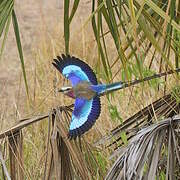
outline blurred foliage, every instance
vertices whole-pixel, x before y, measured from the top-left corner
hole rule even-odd
[[[180,53],[180,39],[179,35],[180,33],[179,18],[179,4],[177,0],[165,1],[134,1],[130,0],[128,1],[112,0],[108,1],[104,0],[97,0],[99,1],[92,0],[92,12],[89,16],[88,20],[84,23],[84,27],[88,21],[91,21],[95,39],[97,43],[99,59],[102,63],[103,69],[104,67],[105,78],[108,82],[112,81],[116,77],[122,76],[121,79],[126,80],[131,80],[134,78],[143,78],[143,70],[148,69],[155,72],[159,71],[159,72],[180,67],[179,66]],[[29,96],[26,74],[19,30],[18,23],[14,8],[14,0],[0,0],[0,37],[2,42],[0,49],[0,57],[1,59],[8,33],[10,24],[12,19],[18,50],[27,94]],[[64,29],[65,53],[68,54],[71,52],[69,48],[71,24],[80,4],[80,0],[71,1],[67,0],[64,3]],[[112,76],[112,71],[116,72]],[[112,55],[112,50],[113,52],[113,58]]]
[[[178,36],[180,28],[178,20],[178,4],[176,0],[166,1],[131,1],[133,0],[125,1],[113,0],[109,1],[97,0],[99,1],[92,0],[92,14],[89,15],[89,21],[91,20],[95,38],[97,43],[99,58],[101,61],[108,81],[112,81],[112,70],[116,65],[117,72],[116,76],[122,71],[125,79],[130,80],[132,79],[131,70],[128,65],[136,62],[137,67],[135,67],[136,72],[135,76],[142,77],[143,69],[150,69],[160,72],[168,68],[172,69],[178,66],[179,58],[179,36]],[[69,1],[64,1],[65,3],[64,10],[65,16],[65,29],[64,33],[66,49],[66,53],[69,53],[68,45],[70,40],[70,34],[69,29],[72,18],[68,17],[70,5]],[[79,1],[74,1],[74,2],[71,14],[75,14]],[[115,52],[114,57],[109,58],[111,54],[108,50],[109,46],[114,47]],[[110,38],[111,40],[111,44],[109,44]]]
[[[176,86],[172,89],[172,97],[174,97],[179,105],[180,103],[180,85]]]

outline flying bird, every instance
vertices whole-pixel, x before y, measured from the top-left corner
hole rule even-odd
[[[72,118],[70,124],[68,136],[69,138],[74,139],[78,136],[80,136],[90,129],[98,118],[100,114],[101,110],[100,96],[101,96],[110,92],[128,87],[142,82],[147,81],[174,73],[175,72],[180,72],[180,68],[173,70],[168,71],[153,75],[145,78],[127,82],[118,82],[110,84],[98,84],[97,79],[95,74],[88,64],[77,58],[72,56],[62,54],[62,57],[57,56],[57,59],[54,59],[54,62],[52,63],[61,74],[71,81],[72,86],[62,87],[59,91],[72,98],[75,99],[74,108],[72,114]]]
[[[106,85],[107,84],[98,84],[97,79],[95,74],[88,64],[81,60],[75,57],[67,55],[62,54],[62,57],[57,56],[57,59],[54,59],[54,62],[52,63],[61,74],[66,78],[71,81],[72,86],[62,87],[59,91],[72,98],[75,99],[74,108],[72,114],[72,118],[70,124],[68,136],[70,139],[74,138],[74,139],[78,136],[80,136],[90,129],[98,118],[100,114],[101,110],[100,96],[112,91],[119,89],[123,86],[122,82],[115,83]]]

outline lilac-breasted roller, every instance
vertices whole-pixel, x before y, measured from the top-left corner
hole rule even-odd
[[[77,58],[72,56],[72,57],[68,55],[69,56],[62,55],[62,57],[57,57],[52,64],[56,67],[59,72],[69,80],[71,81],[72,86],[64,87],[62,87],[59,91],[70,97],[75,99],[74,109],[72,113],[72,117],[70,125],[69,132],[68,136],[71,138],[75,138],[83,134],[91,128],[94,124],[96,120],[99,116],[101,111],[100,96],[109,92],[119,89],[123,86],[122,82],[115,83],[106,85],[107,84],[98,84],[96,76],[92,69],[90,68],[88,64]]]
[[[107,84],[98,84],[96,76],[92,69],[84,62],[76,57],[66,56],[62,54],[62,57],[57,57],[52,64],[56,67],[59,72],[69,80],[71,81],[72,86],[62,87],[59,91],[70,97],[75,99],[74,109],[72,115],[68,136],[71,138],[75,138],[83,134],[90,129],[98,118],[100,114],[101,108],[100,100],[100,96],[110,92],[137,84],[142,82],[151,80],[155,78],[159,78],[168,74],[172,74],[175,72],[180,72],[180,68],[157,74],[147,77],[128,82],[119,82],[106,85]]]

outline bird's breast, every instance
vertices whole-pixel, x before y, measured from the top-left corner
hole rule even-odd
[[[96,92],[91,88],[89,82],[82,82],[78,84],[74,87],[74,93],[76,97],[80,98],[84,98],[88,100],[89,100],[96,96]]]

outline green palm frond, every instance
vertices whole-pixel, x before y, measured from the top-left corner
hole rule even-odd
[[[15,34],[16,40],[17,45],[20,59],[21,63],[21,66],[23,74],[25,84],[26,92],[29,99],[28,81],[27,83],[26,71],[25,68],[24,59],[22,47],[21,42],[19,28],[17,19],[14,9],[12,12],[12,17],[14,30]]]
[[[162,70],[179,68],[178,67],[180,59],[179,50],[180,49],[178,32],[180,31],[180,27],[178,23],[178,14],[176,1],[160,1],[156,2],[152,1],[144,1],[140,2],[138,1],[100,0],[98,1],[92,0],[92,12],[87,20],[84,24],[84,26],[91,20],[94,36],[97,43],[98,53],[104,68],[105,77],[107,81],[112,81],[114,77],[111,75],[119,76],[123,72],[126,79],[130,80],[134,74],[131,73],[129,66],[133,64],[137,64],[138,77],[143,78],[143,71],[148,68],[152,70],[161,72]],[[66,53],[69,53],[70,30],[69,30],[71,21],[72,21],[79,4],[79,0],[76,0],[72,5],[72,10],[70,14],[70,1],[64,1],[64,33]],[[114,50],[114,57],[110,57],[112,53],[108,51],[108,47]]]
[[[0,59],[1,59],[5,44],[7,36],[9,30],[9,26],[11,19],[12,12],[14,4],[13,0],[11,0],[7,1],[5,0],[0,2],[0,39],[2,36],[3,40],[0,48],[1,52],[0,55]]]
[[[107,72],[112,72],[107,70],[108,68],[107,64],[114,65],[110,67],[112,71],[116,64],[119,68],[123,70],[127,79],[129,79],[128,73],[131,73],[127,67],[132,63],[134,64],[136,62],[139,67],[141,62],[143,64],[142,68],[138,68],[139,76],[142,77],[142,72],[146,67],[153,68],[153,66],[156,66],[156,71],[159,70],[160,71],[168,67],[171,69],[176,67],[179,61],[180,57],[178,52],[180,47],[177,41],[177,35],[174,39],[176,33],[180,31],[180,27],[177,22],[176,1],[171,1],[170,7],[168,10],[167,7],[168,1],[159,2],[155,4],[153,1],[143,1],[141,4],[137,1],[128,1],[120,2],[117,0],[110,1],[106,1],[100,0],[97,4],[97,9],[101,3],[103,5],[94,16],[92,19],[94,32],[105,71],[108,77]],[[105,48],[108,44],[108,40],[104,39],[107,36],[111,37],[114,43],[117,54],[117,58],[115,58],[110,61],[106,52]],[[106,27],[106,32],[102,31],[98,31],[96,23],[101,25],[99,26]],[[95,1],[93,1],[93,13],[96,10],[95,5],[96,7]],[[176,57],[173,61],[171,57],[174,54]],[[99,21],[99,16],[102,16],[103,20]],[[97,19],[94,17],[97,16]]]
[[[71,21],[72,21],[74,16],[79,4],[79,0],[75,0],[73,4],[73,7],[70,14],[70,1],[68,0],[64,0],[64,32],[65,48],[65,53],[68,54],[69,54],[69,49],[70,33],[70,27]]]
[[[21,63],[21,66],[23,74],[25,85],[26,92],[29,99],[28,84],[26,74],[26,72],[24,64],[23,52],[21,44],[20,34],[18,25],[18,21],[15,13],[14,6],[14,0],[3,0],[1,1],[0,2],[0,41],[2,37],[2,42],[0,46],[0,61],[2,57],[2,56],[6,41],[8,34],[9,28],[11,21],[11,17],[12,19],[13,24],[16,40],[17,45],[20,59]]]

